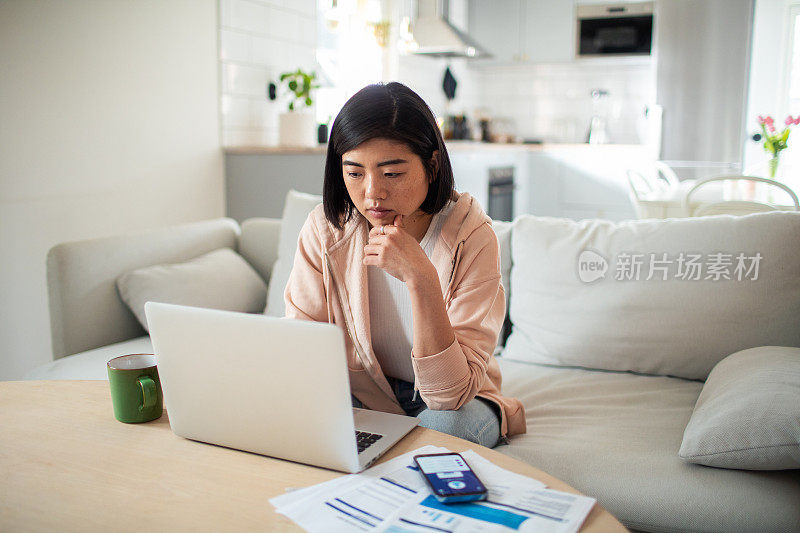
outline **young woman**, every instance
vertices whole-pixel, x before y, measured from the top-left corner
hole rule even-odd
[[[456,194],[450,161],[435,118],[423,100],[407,86],[395,82],[364,87],[345,104],[332,125],[325,170],[322,204],[310,214],[301,232],[293,268],[285,293],[287,317],[335,323],[344,329],[351,387],[354,406],[420,417],[421,425],[491,447],[508,436],[526,432],[525,417],[520,401],[500,395],[501,374],[493,353],[505,315],[505,295],[501,283],[499,246],[488,217],[468,193]]]

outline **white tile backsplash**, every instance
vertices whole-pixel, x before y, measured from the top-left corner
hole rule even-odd
[[[231,10],[230,23],[232,28],[251,32],[264,33],[266,30],[264,23],[265,6],[251,0],[231,0],[230,6]]]
[[[247,34],[231,30],[222,29],[220,33],[220,56],[223,61],[228,61],[247,62],[251,61],[251,37]]]
[[[255,127],[252,110],[253,102],[250,98],[222,95],[221,110],[224,123],[230,128],[241,128],[245,129]]]
[[[267,32],[272,38],[289,41],[291,35],[291,31],[289,27],[290,22],[289,21],[292,15],[282,9],[272,8],[268,8],[266,12],[266,17],[265,21],[267,28]]]
[[[614,143],[643,143],[641,123],[646,105],[654,100],[654,90],[651,61],[645,60],[634,62],[623,59],[618,62],[612,60],[545,64],[524,64],[507,66],[485,66],[478,68],[474,80],[479,89],[479,94],[473,103],[488,110],[490,115],[502,119],[512,119],[516,129],[515,134],[523,138],[537,138],[554,142],[584,142],[588,127],[595,110],[590,94],[594,88],[608,91],[605,104],[609,136]]]
[[[298,69],[311,70],[315,68],[316,18],[316,0],[219,0],[220,15],[219,20],[221,89],[220,108],[223,146],[252,145],[275,145],[278,141],[278,114],[286,110],[286,100],[269,101],[266,96],[267,87],[270,82],[278,83],[279,73]]]
[[[267,82],[266,68],[260,67],[249,66],[238,64],[226,64],[224,70],[226,77],[226,81],[223,85],[227,90],[227,94],[233,95],[260,96],[265,94],[265,89]]]
[[[276,57],[279,57],[276,49],[283,45],[281,42],[270,38],[257,36],[251,36],[250,40],[252,47],[252,63],[261,66],[265,66],[273,65]]]
[[[316,37],[317,25],[315,19],[307,19],[303,18],[300,22],[300,44],[307,43],[316,42]]]
[[[316,12],[316,0],[296,0],[293,2],[287,2],[301,13],[307,17],[314,17]]]

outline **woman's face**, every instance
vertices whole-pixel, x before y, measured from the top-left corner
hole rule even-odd
[[[375,138],[361,144],[342,155],[343,178],[350,198],[358,211],[367,219],[371,226],[391,225],[397,215],[404,215],[403,220],[405,225],[412,234],[416,233],[415,229],[423,224],[426,230],[430,216],[419,209],[428,194],[429,179],[421,158],[404,143],[384,138]]]

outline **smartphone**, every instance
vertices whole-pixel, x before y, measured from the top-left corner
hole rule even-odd
[[[417,466],[429,485],[434,495],[440,502],[447,503],[474,501],[486,499],[487,489],[459,453],[439,453],[433,454],[417,455],[413,458]]]

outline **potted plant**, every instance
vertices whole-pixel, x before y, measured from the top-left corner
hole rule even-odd
[[[279,117],[279,134],[280,144],[284,146],[295,146],[312,147],[317,145],[316,121],[313,113],[309,108],[313,105],[312,90],[318,88],[319,84],[314,83],[317,75],[313,72],[307,73],[300,69],[295,70],[297,71],[281,73],[279,80],[286,90],[286,94],[290,95],[287,112],[281,113]]]

